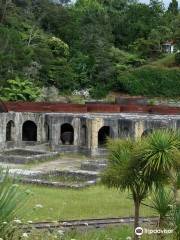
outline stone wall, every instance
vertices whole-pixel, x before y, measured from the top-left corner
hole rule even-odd
[[[174,116],[166,115],[140,114],[127,114],[129,113],[117,114],[110,113],[108,114],[104,113],[82,114],[54,114],[50,113],[46,115],[47,122],[50,124],[51,133],[50,136],[50,143],[52,148],[56,151],[81,152],[88,153],[92,155],[102,155],[106,154],[105,146],[99,146],[98,141],[98,135],[101,128],[105,126],[109,127],[109,137],[116,138],[120,138],[131,137],[135,139],[139,138],[144,134],[146,134],[154,129],[167,128],[176,129],[180,127],[180,116],[178,115]],[[61,138],[61,126],[65,123],[69,123],[74,129],[74,145],[62,145]],[[82,144],[82,127],[86,125],[86,145]]]
[[[7,113],[0,113],[0,149],[2,150],[8,148],[20,148],[28,146],[46,143],[49,143],[52,150],[60,152],[81,152],[93,155],[102,155],[106,154],[105,146],[101,143],[104,141],[106,135],[113,138],[124,138],[128,136],[135,139],[140,137],[144,134],[147,134],[155,129],[163,128],[180,129],[180,115],[162,115],[138,113],[47,113],[9,112]],[[34,141],[29,140],[27,141],[23,140],[23,126],[26,121],[31,121],[36,127],[37,132],[36,135],[37,139]],[[8,130],[7,126],[11,120],[10,129]],[[30,129],[29,132],[34,131]]]
[[[10,112],[6,113],[0,113],[0,145],[1,149],[5,148],[14,147],[22,147],[26,145],[26,142],[22,140],[22,134],[23,136],[22,130],[23,124],[27,121],[32,121],[37,127],[37,143],[41,143],[45,141],[45,133],[44,129],[45,119],[45,115],[40,113],[23,113]],[[11,140],[7,142],[7,125],[10,121],[13,123],[13,127],[11,129]]]

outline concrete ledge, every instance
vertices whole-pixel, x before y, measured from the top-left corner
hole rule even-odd
[[[52,182],[39,179],[29,179],[23,178],[25,179],[20,179],[21,182],[28,184],[34,184],[43,186],[59,188],[74,189],[80,189],[91,186],[92,185],[96,184],[96,180],[93,180],[82,183],[76,184],[71,184],[60,182]]]
[[[96,184],[99,180],[99,174],[98,172],[88,171],[79,170],[63,171],[52,171],[44,173],[39,171],[34,171],[18,169],[11,169],[10,172],[11,176],[18,179],[20,182],[28,184],[33,184],[50,187],[62,188],[79,189],[87,187]],[[81,181],[77,182],[74,179],[74,183],[65,182],[57,181],[52,181],[44,179],[42,178],[49,177],[53,177],[55,176],[61,176],[65,177],[69,176],[74,178],[75,179],[81,179]]]
[[[23,164],[31,163],[38,160],[39,161],[43,161],[50,158],[57,156],[58,156],[59,153],[57,152],[53,152],[35,151],[31,150],[19,149],[15,148],[17,149],[13,149],[6,151],[0,153],[0,162],[6,163]],[[26,155],[22,155],[21,153],[20,155],[21,151],[25,151],[23,152],[28,154]],[[19,154],[18,155],[18,150],[19,152]]]

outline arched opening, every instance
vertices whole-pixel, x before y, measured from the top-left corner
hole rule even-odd
[[[29,121],[24,122],[22,129],[22,140],[25,141],[37,141],[37,128],[36,124],[32,121],[31,121],[27,120]]]
[[[74,130],[71,124],[66,123],[62,125],[61,128],[61,138],[62,144],[67,145],[72,145],[74,142]]]
[[[146,137],[150,134],[153,133],[153,129],[149,128],[151,129],[147,129],[142,133],[141,137]]]
[[[104,126],[101,128],[100,129],[98,133],[98,146],[101,147],[105,146],[107,138],[108,137],[110,137],[110,127],[108,126]]]
[[[47,123],[44,124],[45,134],[45,138],[46,142],[48,142],[50,138],[50,133],[49,124]]]
[[[6,141],[13,141],[14,140],[15,130],[15,125],[13,121],[11,120],[7,123],[6,128]]]
[[[86,146],[87,144],[87,129],[86,125],[82,125],[81,130],[81,144],[82,146]]]

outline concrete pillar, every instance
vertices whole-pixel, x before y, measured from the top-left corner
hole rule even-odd
[[[95,155],[96,153],[96,151],[98,147],[98,132],[100,128],[104,125],[104,120],[101,118],[95,118],[97,119],[92,119],[91,126],[91,151],[92,155]]]
[[[6,124],[5,126],[6,122],[6,113],[1,113],[0,120],[0,127],[1,125],[0,130],[0,147],[2,150],[5,146],[5,142],[6,130]]]
[[[135,124],[135,128],[134,135],[135,139],[141,138],[142,135],[144,131],[144,122],[142,121],[136,121]]]
[[[87,124],[87,146],[89,150],[91,148],[91,144],[92,132],[92,120],[90,119],[88,119]]]
[[[80,144],[80,119],[79,118],[75,118],[74,120],[73,118],[73,122],[72,125],[74,129],[74,146],[79,146]]]

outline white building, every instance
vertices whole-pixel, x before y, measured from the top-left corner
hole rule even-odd
[[[164,42],[162,45],[162,52],[167,53],[173,53],[175,49],[174,47],[175,45],[173,41],[166,41],[168,42]]]

